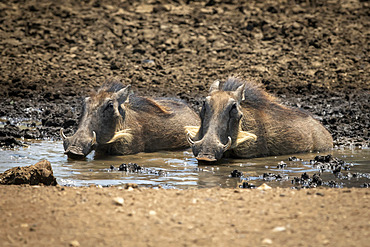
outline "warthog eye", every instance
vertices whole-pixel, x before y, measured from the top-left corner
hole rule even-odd
[[[113,109],[113,102],[109,101],[107,105],[104,110],[104,111],[107,110]]]
[[[206,107],[206,103],[204,100],[201,108],[200,113],[201,118],[203,118],[205,114]]]
[[[230,109],[230,112],[229,113],[231,118],[235,119],[240,120],[243,115],[243,114],[238,108],[237,103],[233,103]]]
[[[230,115],[234,116],[238,114],[237,104],[235,103],[233,103],[230,109]]]

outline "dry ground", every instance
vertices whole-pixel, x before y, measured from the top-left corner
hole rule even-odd
[[[338,246],[368,246],[370,239],[370,191],[366,189],[316,189],[304,190],[278,189],[266,190],[228,189],[172,190],[101,188],[39,187],[20,186],[0,186],[0,236],[1,246]],[[117,205],[114,200],[117,196],[124,199],[123,205]]]

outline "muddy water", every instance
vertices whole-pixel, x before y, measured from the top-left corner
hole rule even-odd
[[[300,154],[294,155],[304,161],[291,162],[287,159],[293,155],[250,159],[230,159],[216,165],[198,165],[190,150],[173,152],[140,153],[135,155],[102,157],[96,157],[93,152],[84,160],[80,161],[68,160],[67,156],[63,154],[62,142],[46,141],[33,141],[30,146],[13,150],[0,150],[0,173],[15,166],[31,165],[43,159],[48,159],[51,163],[58,183],[62,185],[83,186],[94,184],[103,186],[114,185],[119,185],[127,183],[134,183],[144,186],[170,188],[193,188],[224,187],[235,188],[242,180],[258,186],[264,182],[273,187],[292,187],[292,181],[294,177],[300,177],[302,173],[307,172],[310,176],[320,171],[308,162],[317,155],[325,155],[330,153],[335,157],[339,158],[350,164],[350,170],[341,172],[345,177],[339,178],[329,171],[323,172],[320,177],[325,181],[335,181],[336,187],[357,187],[370,182],[370,148],[336,150],[319,154],[317,153]],[[114,165],[117,169],[121,163],[138,163],[143,168],[141,172],[124,172],[109,168]],[[263,179],[263,173],[271,173],[280,175],[281,179]],[[243,180],[238,177],[231,177],[231,173],[234,169],[243,173]],[[281,160],[288,165],[282,169],[277,167]],[[361,174],[355,178],[348,178],[347,174]]]

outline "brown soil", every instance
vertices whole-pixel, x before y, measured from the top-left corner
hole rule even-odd
[[[221,1],[217,0],[203,1],[148,0],[144,1],[52,1],[43,0],[39,1],[0,1],[0,96],[4,99],[0,103],[0,117],[9,119],[11,123],[17,124],[23,118],[31,119],[30,127],[37,126],[37,130],[25,131],[0,130],[0,144],[11,146],[20,144],[8,137],[45,138],[53,136],[58,138],[58,129],[63,126],[66,134],[72,134],[77,126],[82,97],[109,77],[120,76],[125,83],[130,83],[134,91],[145,95],[181,97],[197,109],[202,97],[206,95],[210,84],[216,79],[224,79],[231,75],[239,75],[248,79],[259,81],[269,91],[275,94],[287,104],[302,108],[316,115],[332,133],[336,144],[341,145],[350,143],[369,145],[370,113],[369,100],[369,50],[370,10],[368,1]],[[306,3],[316,2],[315,6]]]
[[[370,194],[368,189],[314,189],[297,191],[288,189],[259,190],[231,189],[169,190],[139,189],[129,190],[114,188],[27,187],[13,186],[0,186],[0,236],[1,246],[347,246],[368,246],[370,227]],[[120,204],[118,197],[123,199],[123,204]]]
[[[140,94],[183,98],[196,109],[212,81],[235,75],[258,81],[270,92],[278,96],[285,104],[302,108],[316,115],[332,133],[337,145],[369,145],[370,114],[369,51],[370,10],[368,1],[345,0],[339,1],[218,1],[179,1],[175,0],[119,1],[92,0],[82,1],[0,1],[0,117],[10,121],[0,131],[0,146],[22,145],[16,138],[57,138],[59,128],[63,127],[71,135],[78,125],[81,98],[100,85],[108,78],[118,76]],[[0,246],[118,246],[172,246],[189,245],[228,246],[232,245],[313,246],[367,246],[369,241],[369,189],[321,189],[299,190],[274,189],[269,191],[217,189],[180,191],[143,189],[131,191],[114,188],[79,188],[0,186]],[[17,126],[24,118],[29,119],[28,128],[21,130]],[[124,205],[120,206],[113,202],[115,197],[123,197]]]

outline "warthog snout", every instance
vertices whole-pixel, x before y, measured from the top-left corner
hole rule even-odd
[[[219,88],[219,81],[215,81],[211,86],[210,91],[210,95],[205,98],[200,112],[201,126],[186,126],[187,134],[187,139],[192,148],[193,153],[198,161],[206,161],[211,162],[219,160],[222,158],[225,152],[247,142],[254,141],[256,140],[256,135],[241,129],[240,122],[244,115],[241,108],[240,103],[244,98],[244,85],[242,84],[232,91],[221,91]]]
[[[194,141],[191,136],[189,132],[187,134],[187,139],[192,148],[193,153],[196,159],[201,162],[215,162],[219,160],[223,156],[224,152],[228,150],[231,146],[232,142],[232,140],[230,136],[228,136],[227,142],[226,144],[222,144],[219,140],[210,140],[207,138],[198,141]]]
[[[71,137],[66,137],[63,131],[63,129],[60,130],[60,135],[62,138],[65,151],[64,154],[68,154],[68,158],[75,159],[82,159],[88,155],[93,149],[93,147],[96,143],[96,135],[95,131],[92,131],[92,137],[88,135],[84,134],[81,134],[77,135],[78,137],[75,135]]]

